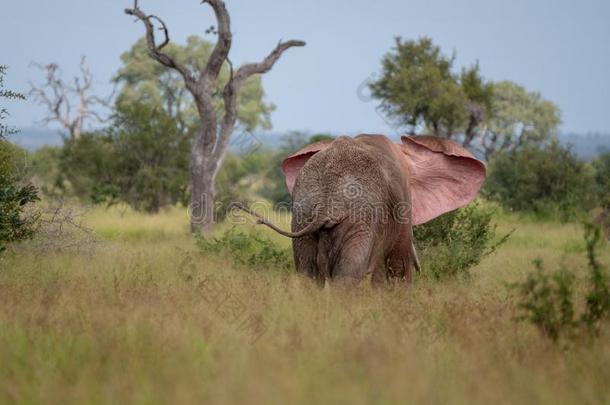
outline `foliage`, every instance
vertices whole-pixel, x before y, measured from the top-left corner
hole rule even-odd
[[[489,174],[483,192],[486,197],[499,203],[511,210],[533,213],[541,217],[557,217],[563,219],[575,218],[595,206],[595,195],[593,173],[585,163],[580,161],[570,149],[553,142],[545,148],[525,147],[519,150],[499,153],[490,163]]]
[[[197,238],[197,244],[201,253],[206,256],[211,254],[228,258],[237,266],[246,266],[256,270],[276,269],[283,270],[289,270],[292,266],[292,255],[290,249],[280,247],[270,239],[259,235],[253,232],[249,234],[237,231],[232,227],[221,236],[208,238],[200,235]]]
[[[146,42],[144,37],[135,43],[130,50],[121,55],[123,65],[114,78],[115,83],[122,85],[117,100],[117,106],[124,107],[135,102],[151,104],[162,107],[168,115],[177,121],[180,129],[184,132],[199,125],[199,117],[191,96],[185,87],[182,79],[175,70],[166,68],[149,57]],[[257,127],[270,128],[269,116],[275,107],[264,100],[265,96],[260,75],[249,78],[240,92],[238,102],[238,122],[249,132]],[[189,36],[184,47],[171,42],[162,50],[177,62],[186,66],[192,71],[202,71],[212,52],[212,44],[197,36]],[[230,75],[230,68],[225,64],[215,85],[217,89],[215,102],[218,111],[223,107],[222,90]]]
[[[37,189],[23,179],[23,169],[24,160],[17,157],[20,153],[25,157],[24,152],[12,145],[6,140],[0,140],[0,253],[5,250],[8,243],[31,238],[34,234],[38,218],[37,214],[29,214],[25,211],[29,205],[39,200]]]
[[[561,122],[559,107],[550,101],[543,99],[540,93],[527,91],[524,87],[509,81],[504,81],[494,84],[493,113],[487,121],[486,129],[481,140],[481,145],[486,158],[490,159],[496,152],[515,150],[525,146],[541,147],[556,137],[557,129]]]
[[[0,99],[17,100],[25,100],[25,96],[21,93],[10,90],[4,89],[4,79],[6,72],[8,68],[4,65],[0,65]],[[9,114],[7,109],[0,106],[0,139],[6,138],[8,136],[17,132],[15,129],[9,126],[2,122],[7,118]]]
[[[492,112],[491,107],[493,92],[492,83],[485,83],[480,74],[478,63],[459,74],[453,72],[455,56],[449,57],[443,55],[440,48],[434,44],[430,38],[404,41],[398,36],[393,50],[385,55],[382,61],[382,76],[370,85],[373,96],[381,101],[381,107],[389,116],[398,120],[400,124],[408,126],[413,133],[420,124],[436,135],[451,138],[460,133],[464,134],[463,144],[468,145],[472,141],[478,127]]]
[[[8,243],[31,238],[34,234],[37,217],[34,213],[28,215],[25,211],[28,205],[39,200],[37,189],[32,185],[25,181],[24,177],[25,167],[25,159],[19,159],[19,155],[25,158],[25,152],[8,142],[4,137],[18,132],[2,122],[8,115],[8,111],[0,106],[0,253],[5,250]],[[13,99],[22,100],[26,98],[21,94],[10,90],[4,90],[4,77],[7,70],[6,66],[0,65],[0,99]]]
[[[610,210],[610,151],[601,155],[591,163],[595,171],[595,181],[597,188],[597,194],[600,205],[603,209]]]
[[[175,121],[163,110],[152,105],[135,103],[129,106],[123,106],[118,108],[111,127],[103,133],[85,134],[80,139],[68,140],[64,148],[61,164],[62,171],[76,195],[90,199],[95,203],[105,202],[111,204],[119,201],[127,203],[135,209],[155,214],[162,208],[185,201],[188,181],[188,152],[190,148],[190,139],[188,134],[184,134],[178,129]]]
[[[427,223],[414,228],[415,243],[424,274],[435,279],[440,279],[458,277],[468,277],[471,268],[477,265],[485,257],[491,254],[508,239],[509,233],[498,241],[494,241],[496,233],[496,226],[492,224],[493,213],[491,209],[481,207],[480,203],[474,203],[462,208],[445,214]]]
[[[62,177],[60,171],[60,167],[63,150],[61,147],[53,146],[45,146],[32,152],[28,153],[29,164],[28,173],[32,178],[32,182],[36,185],[42,195],[56,197],[60,197],[64,195],[65,189],[59,182]]]
[[[215,180],[216,193],[215,202],[215,221],[222,221],[231,209],[232,203],[246,201],[249,196],[249,189],[252,184],[257,182],[259,177],[269,170],[269,164],[274,160],[274,152],[265,148],[259,148],[256,150],[247,152],[243,154],[228,153],[222,166]]]
[[[60,153],[59,160],[59,173],[56,183],[60,189],[62,194],[73,195],[86,202],[100,203],[109,199],[110,192],[108,188],[113,181],[117,166],[114,156],[111,138],[103,131],[91,133],[83,133],[79,138],[66,140]],[[116,192],[112,197],[116,197]]]
[[[537,326],[543,334],[552,340],[557,341],[562,338],[574,338],[586,332],[593,336],[599,333],[601,321],[607,318],[610,314],[610,279],[605,270],[598,261],[596,250],[601,241],[601,233],[599,228],[585,224],[585,239],[588,262],[588,274],[586,290],[581,314],[577,317],[577,309],[580,305],[573,300],[578,297],[578,291],[575,272],[564,267],[553,273],[546,272],[542,266],[543,262],[540,258],[534,262],[536,270],[528,275],[524,281],[512,284],[509,287],[517,291],[519,315],[517,319],[530,322]]]

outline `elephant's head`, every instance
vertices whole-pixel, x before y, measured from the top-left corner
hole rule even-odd
[[[456,143],[446,139],[430,136],[402,136],[400,145],[392,143],[394,150],[394,155],[403,171],[405,187],[409,187],[412,201],[412,219],[414,225],[423,224],[445,213],[464,206],[473,200],[484,182],[486,173],[485,165],[464,148]],[[333,140],[326,140],[309,145],[285,159],[282,164],[282,168],[285,175],[288,189],[291,193],[300,170],[311,156],[318,152],[332,146]],[[381,137],[375,137],[381,142],[387,142],[387,138]]]

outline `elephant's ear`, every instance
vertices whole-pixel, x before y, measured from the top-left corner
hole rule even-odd
[[[466,205],[473,200],[484,182],[486,174],[486,166],[463,147],[449,140],[431,136],[403,136],[401,148],[406,158],[404,164],[408,169],[412,202],[413,225],[418,225],[429,221],[445,213]]]
[[[325,140],[323,141],[316,142],[305,147],[283,160],[282,165],[282,169],[285,176],[286,184],[289,191],[291,194],[299,172],[308,160],[316,153],[327,148],[333,140]]]

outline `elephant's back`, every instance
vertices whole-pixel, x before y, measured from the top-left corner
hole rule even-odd
[[[299,173],[293,192],[293,202],[300,204],[300,215],[307,217],[311,216],[316,206],[322,206],[333,211],[335,216],[339,216],[350,207],[359,207],[366,204],[376,206],[385,204],[389,201],[388,190],[389,177],[383,163],[385,159],[383,151],[361,140],[348,137],[339,137],[326,149],[315,154],[308,160]]]

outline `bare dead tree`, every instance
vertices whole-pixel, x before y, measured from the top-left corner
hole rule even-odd
[[[136,18],[144,24],[146,31],[146,39],[150,57],[164,66],[176,70],[183,78],[188,91],[192,94],[199,113],[200,123],[198,134],[193,144],[190,161],[190,168],[192,191],[190,211],[191,217],[191,230],[208,232],[213,224],[214,202],[215,193],[214,180],[221,166],[229,145],[229,140],[236,126],[238,104],[237,97],[243,85],[252,75],[268,73],[286,49],[305,46],[305,42],[294,40],[279,43],[261,62],[244,64],[235,71],[229,57],[232,41],[230,17],[223,0],[204,0],[200,3],[209,5],[214,12],[217,24],[215,31],[218,37],[217,41],[204,69],[200,71],[191,71],[161,50],[170,42],[168,27],[158,16],[146,14],[139,8],[138,1],[134,0],[133,8],[125,9],[125,13]],[[222,92],[224,107],[222,111],[216,112],[213,101],[216,81],[225,62],[230,66],[230,77]],[[160,24],[159,30],[163,32],[164,37],[161,43],[157,43],[153,21]]]
[[[112,95],[106,98],[102,98],[92,94],[93,76],[86,62],[86,57],[82,56],[80,64],[80,76],[73,79],[73,85],[63,81],[60,66],[55,63],[46,64],[34,63],[31,64],[45,73],[45,82],[41,85],[36,85],[30,82],[30,93],[38,102],[47,109],[47,115],[40,121],[44,126],[52,122],[57,122],[68,132],[70,139],[78,139],[81,134],[86,120],[92,120],[98,122],[106,121],[94,108],[95,106],[110,107]],[[74,101],[78,105],[73,105]]]

